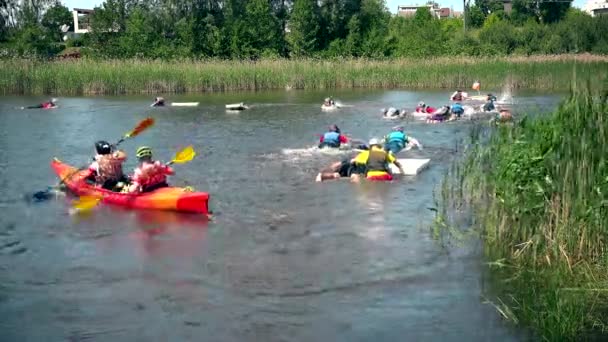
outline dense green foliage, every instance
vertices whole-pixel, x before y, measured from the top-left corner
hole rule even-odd
[[[522,120],[518,125],[500,127],[484,144],[478,139],[466,158],[458,164],[446,181],[443,192],[445,209],[453,205],[468,205],[473,213],[473,227],[480,232],[495,281],[496,306],[506,318],[529,323],[547,340],[588,340],[592,336],[600,340],[608,337],[608,292],[606,286],[608,279],[608,254],[606,250],[608,235],[608,159],[604,147],[608,145],[608,93],[591,95],[590,91],[575,92],[551,115]],[[446,210],[447,218],[455,212]]]
[[[193,92],[239,90],[281,89],[377,88],[408,88],[469,87],[477,79],[482,80],[483,89],[502,89],[506,81],[511,87],[553,90],[567,90],[571,81],[573,66],[577,68],[577,78],[591,78],[595,81],[608,76],[608,57],[592,56],[562,56],[479,58],[395,59],[387,61],[363,59],[346,59],[320,62],[315,59],[239,61],[226,60],[180,61],[110,60],[104,61],[85,59],[74,61],[52,61],[0,60],[0,93],[35,94],[99,94]]]
[[[229,58],[294,57],[308,56],[329,57],[369,57],[373,58],[470,55],[475,56],[506,55],[511,54],[608,53],[608,16],[593,18],[563,2],[539,2],[514,0],[512,13],[508,16],[502,9],[502,0],[477,0],[475,5],[466,7],[467,29],[465,34],[462,18],[437,19],[425,8],[420,8],[414,17],[407,18],[390,14],[383,0],[168,0],[105,0],[91,17],[91,32],[75,40],[68,41],[67,46],[82,46],[84,52],[90,56],[104,58],[206,58],[210,57]],[[73,27],[70,11],[58,2],[47,0],[32,0],[20,2],[13,0],[1,0],[0,5],[0,42],[4,55],[31,56],[53,56],[62,45],[59,26],[66,24]]]

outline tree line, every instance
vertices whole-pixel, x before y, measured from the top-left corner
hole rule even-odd
[[[74,39],[62,40],[61,25],[74,26],[71,12],[57,0],[0,0],[0,57],[51,57],[68,47],[78,47],[84,55],[102,58],[219,58],[248,59],[286,57],[290,58],[309,57],[323,58],[348,57],[389,58],[394,57],[467,56],[551,54],[589,52],[608,55],[608,16],[592,17],[570,6],[569,2],[542,2],[538,0],[514,0],[512,13],[504,13],[501,0],[476,0],[474,4],[466,4],[466,32],[463,18],[438,19],[426,8],[419,8],[411,18],[390,14],[383,0],[107,0],[95,10],[89,19],[90,32]]]

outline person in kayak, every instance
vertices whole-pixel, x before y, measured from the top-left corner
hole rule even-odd
[[[434,113],[436,109],[432,107],[428,106],[423,102],[421,102],[423,101],[419,102],[417,107],[416,107],[415,111],[419,113],[425,113],[430,114]]]
[[[138,193],[149,192],[164,187],[168,187],[167,178],[168,174],[173,176],[174,172],[172,168],[158,161],[154,161],[152,158],[153,154],[151,148],[146,146],[137,148],[136,155],[140,163],[131,177],[131,183],[128,190],[129,193]]]
[[[450,100],[455,101],[461,101],[465,100],[466,97],[465,94],[463,94],[462,90],[457,90],[451,95]]]
[[[404,172],[402,166],[392,154],[386,152],[382,147],[380,140],[374,138],[369,141],[370,150],[361,152],[354,158],[355,170],[360,171],[365,170],[365,172],[353,172],[351,175],[351,179],[356,182],[359,181],[360,174],[365,174],[366,179],[374,181],[391,181],[393,178],[389,171],[388,164],[391,163],[398,167],[402,174]]]
[[[97,141],[95,144],[96,155],[93,161],[88,168],[89,172],[87,179],[93,181],[98,185],[109,190],[116,190],[115,188],[120,187],[119,184],[128,181],[124,175],[122,166],[126,159],[126,155],[122,150],[114,151],[110,143],[103,141]]]
[[[57,100],[56,98],[52,98],[47,102],[42,103],[37,105],[25,107],[22,107],[22,109],[26,109],[24,108],[31,109],[49,109],[56,108],[57,106]]]
[[[347,158],[340,161],[332,164],[328,167],[317,174],[316,178],[316,182],[320,182],[328,180],[332,180],[342,178],[348,178],[352,175],[355,170],[355,166],[354,159]]]
[[[320,142],[318,146],[320,148],[328,147],[335,148],[339,148],[341,144],[344,144],[348,143],[348,139],[343,135],[342,135],[340,130],[337,125],[333,124],[334,125],[329,126],[329,131],[320,137]]]
[[[385,143],[384,150],[393,154],[394,155],[398,153],[402,150],[407,146],[410,148],[413,146],[418,146],[420,149],[421,147],[420,143],[415,139],[406,135],[404,132],[403,126],[396,126],[392,128],[392,132],[387,135],[383,139]]]
[[[455,117],[459,119],[464,113],[464,109],[460,102],[456,102],[451,108],[451,112]]]
[[[158,107],[166,105],[165,104],[165,99],[162,97],[157,97],[154,99],[154,103],[150,106],[154,107]]]

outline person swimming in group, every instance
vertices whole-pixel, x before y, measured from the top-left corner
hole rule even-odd
[[[501,109],[495,116],[491,121],[492,121],[496,123],[504,123],[509,122],[513,120],[513,117],[510,111],[506,109]]]
[[[326,107],[328,107],[335,106],[335,102],[332,97],[329,97],[325,98],[323,105]]]
[[[455,120],[456,119],[460,119],[461,117],[464,113],[464,109],[460,102],[456,102],[451,108],[451,112],[453,115]]]
[[[127,182],[127,178],[124,175],[122,166],[126,159],[126,155],[122,150],[114,151],[109,143],[105,141],[97,141],[95,145],[96,154],[93,161],[88,168],[89,172],[87,179],[93,181],[97,185],[109,190],[115,190],[122,187],[120,183]]]
[[[53,98],[48,101],[37,105],[24,107],[20,107],[23,109],[50,109],[58,107],[57,104],[57,99],[55,98]]]
[[[168,175],[173,175],[174,173],[173,169],[167,165],[158,161],[154,161],[152,158],[153,154],[151,148],[146,146],[137,148],[136,155],[140,163],[131,177],[131,183],[128,189],[128,193],[138,193],[149,192],[164,187],[168,187],[167,178]]]
[[[406,135],[404,132],[403,126],[397,126],[393,128],[391,133],[384,137],[384,150],[393,154],[393,155],[398,153],[406,147],[410,148],[413,146],[418,146],[418,148],[422,148],[422,145],[415,139]]]
[[[460,90],[456,90],[450,97],[450,100],[453,101],[462,101],[466,99],[467,95],[467,94],[462,92],[462,90],[458,89]]]
[[[342,135],[340,130],[337,125],[333,124],[329,127],[329,131],[320,137],[320,139],[318,147],[321,148],[328,147],[335,148],[339,148],[341,144],[345,144],[348,143],[348,139],[343,135]]]
[[[389,118],[400,117],[405,115],[405,110],[401,110],[401,111],[393,107],[391,107],[387,109],[386,108],[382,108],[381,111],[382,112],[384,117]]]
[[[154,103],[150,106],[153,107],[157,107],[164,106],[165,104],[165,99],[162,97],[157,97],[154,99]]]
[[[402,166],[392,154],[385,151],[382,147],[380,140],[374,138],[369,141],[369,150],[360,153],[354,158],[355,170],[365,170],[365,172],[354,172],[350,175],[352,181],[358,182],[361,174],[365,175],[366,179],[374,181],[391,181],[393,177],[390,172],[388,165],[392,163],[397,166],[402,174],[404,173]]]
[[[322,181],[338,179],[343,178],[350,178],[353,173],[356,169],[356,166],[353,159],[347,158],[341,161],[331,164],[331,165],[317,174],[316,178],[316,182],[322,182]]]
[[[489,93],[488,95],[487,93],[486,103],[482,106],[482,110],[486,112],[494,111],[496,108],[494,102],[498,99],[493,94]]]
[[[445,105],[438,109],[431,115],[427,118],[427,123],[437,123],[447,121],[450,119],[451,112],[450,111],[450,106]]]
[[[431,114],[435,112],[436,110],[435,108],[428,106],[423,102],[421,102],[423,101],[419,102],[415,110],[416,112],[421,113]]]

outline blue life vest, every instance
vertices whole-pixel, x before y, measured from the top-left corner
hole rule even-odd
[[[333,132],[328,132],[324,134],[323,139],[323,143],[339,145],[340,143],[340,138],[339,140],[340,135],[339,133]]]
[[[396,142],[402,145],[402,146],[406,144],[407,140],[407,136],[402,132],[398,131],[394,131],[389,134],[386,139],[387,143]]]
[[[460,113],[464,112],[464,108],[459,104],[454,104],[452,107],[452,112],[456,113]]]

